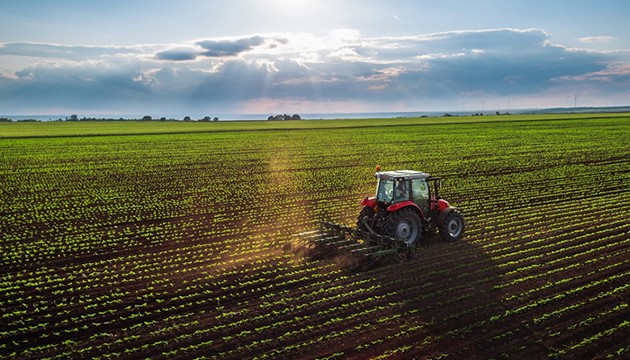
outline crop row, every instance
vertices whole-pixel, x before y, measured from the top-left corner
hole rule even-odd
[[[263,134],[233,133],[82,138],[10,139],[1,157],[0,179],[7,185],[0,194],[1,263],[0,290],[1,323],[0,357],[46,358],[63,357],[221,357],[225,358],[425,356],[431,354],[488,357],[529,354],[567,356],[611,355],[627,351],[627,298],[630,273],[627,260],[630,232],[625,215],[629,212],[628,127],[624,120],[615,119],[592,124],[586,121],[520,123],[515,125],[406,126],[393,130],[396,138],[382,137],[383,129],[301,130],[290,133],[270,131]],[[310,229],[322,218],[354,223],[361,198],[374,190],[373,164],[394,168],[420,169],[444,177],[443,195],[466,213],[467,237],[461,243],[443,244],[426,238],[413,260],[357,274],[340,268],[332,258],[312,262],[289,252],[295,233]]]

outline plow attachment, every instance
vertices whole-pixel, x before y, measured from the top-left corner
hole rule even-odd
[[[336,256],[345,257],[345,265],[351,268],[365,270],[382,261],[392,261],[401,262],[413,257],[415,248],[398,239],[368,231],[366,231],[329,221],[321,221],[320,229],[304,232],[297,235],[305,241],[311,258],[318,259]]]

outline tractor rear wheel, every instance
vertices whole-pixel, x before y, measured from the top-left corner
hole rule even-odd
[[[357,219],[357,229],[363,231],[369,231],[368,227],[365,224],[363,220],[366,216],[368,225],[373,227],[374,214],[374,210],[372,207],[368,206],[364,206],[361,211]]]
[[[465,226],[463,215],[462,215],[458,210],[454,209],[448,213],[442,222],[438,226],[440,235],[443,240],[449,242],[460,240],[463,235]]]
[[[390,215],[384,227],[384,233],[389,236],[396,238],[411,246],[415,245],[417,239],[421,236],[422,228],[420,219],[416,211],[408,207],[396,211]]]

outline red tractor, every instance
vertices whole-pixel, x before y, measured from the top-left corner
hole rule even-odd
[[[381,172],[378,166],[375,175],[377,179],[376,196],[364,198],[361,204],[363,207],[358,217],[356,228],[329,221],[323,221],[320,229],[298,234],[303,238],[320,250],[316,253],[332,254],[342,251],[361,256],[369,260],[367,264],[371,264],[380,258],[394,256],[401,261],[412,257],[418,242],[423,234],[433,232],[437,229],[442,239],[449,242],[457,241],[463,236],[465,225],[464,217],[459,210],[440,197],[439,193],[441,180],[419,171],[402,170]]]
[[[357,221],[357,229],[391,237],[412,245],[425,233],[432,232],[437,228],[441,237],[444,241],[455,241],[461,239],[464,231],[465,224],[463,216],[457,208],[450,206],[448,202],[439,196],[441,180],[423,172],[406,170],[396,171],[377,171],[375,175],[378,180],[375,197],[366,197],[362,202],[363,207]]]

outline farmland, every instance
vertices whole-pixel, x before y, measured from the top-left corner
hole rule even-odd
[[[609,115],[494,117],[196,124],[112,123],[0,124],[0,358],[262,358],[545,358],[620,358],[630,356],[630,115]],[[360,200],[374,191],[374,165],[387,169],[418,169],[444,178],[443,196],[463,211],[467,222],[466,236],[454,244],[427,237],[412,260],[359,273],[344,268],[333,259],[311,260],[290,251],[298,233],[316,227],[321,218],[353,224],[360,209]]]

